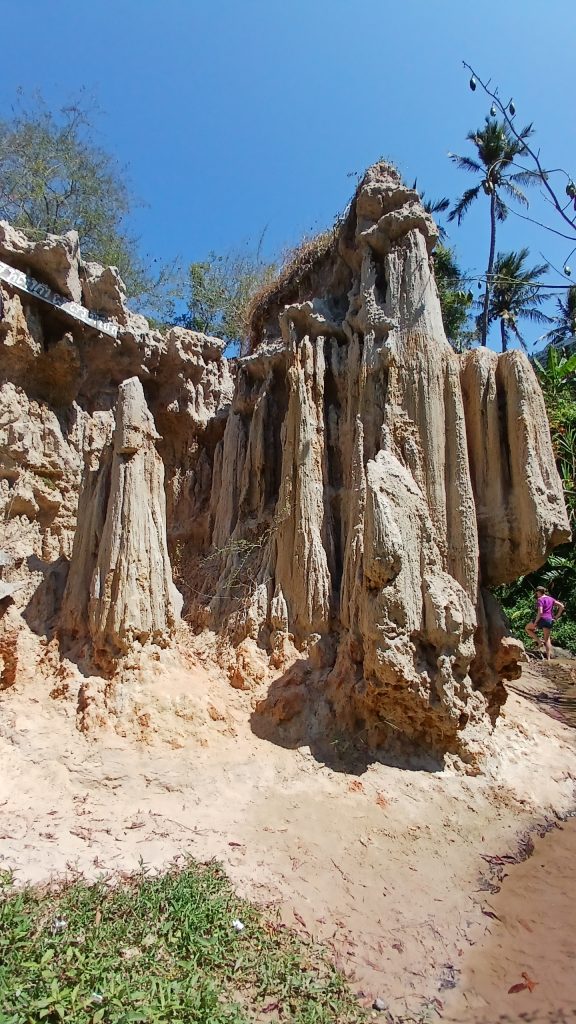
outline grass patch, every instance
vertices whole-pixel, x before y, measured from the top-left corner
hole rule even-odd
[[[186,869],[151,878],[143,872],[111,886],[103,881],[89,885],[82,881],[41,888],[15,889],[8,874],[0,882],[0,1024],[57,1024],[125,1024],[129,1022],[197,1024],[242,1024],[246,1022],[289,1021],[299,1024],[346,1024],[366,1020],[344,978],[338,973],[323,950],[270,921],[256,908],[236,897],[220,866],[189,863]],[[235,919],[245,925],[241,931],[234,928]]]

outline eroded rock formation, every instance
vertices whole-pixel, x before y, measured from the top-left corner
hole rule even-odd
[[[158,435],[139,380],[134,376],[120,385],[112,444],[104,448],[95,470],[88,461],[79,498],[78,520],[61,617],[61,630],[77,639],[89,632],[96,660],[105,668],[130,652],[134,645],[152,643],[165,647],[173,633],[182,602],[173,582],[166,537],[166,506],[163,463],[155,447]]]
[[[208,543],[212,451],[223,433],[233,382],[222,341],[176,328],[163,335],[149,330],[147,321],[128,310],[118,272],[82,262],[75,237],[51,238],[42,244],[29,242],[7,225],[0,225],[0,257],[66,297],[81,299],[92,312],[113,317],[118,337],[108,337],[2,281],[4,315],[0,325],[0,506],[3,523],[3,544],[15,558],[6,582],[18,584],[17,604],[21,627],[40,639],[37,657],[42,658],[42,644],[60,636],[64,652],[85,638],[84,651],[109,670],[134,640],[156,642],[169,635],[179,600],[173,593],[161,504],[167,507],[168,543],[174,558],[186,544],[205,549]],[[132,456],[113,447],[130,434],[143,442]],[[96,569],[103,584],[99,599],[95,595]],[[78,553],[69,572],[73,549]]]
[[[501,681],[518,675],[521,645],[508,636],[497,605],[484,588],[507,581],[541,565],[550,549],[570,535],[560,485],[554,464],[543,400],[529,362],[519,351],[500,356],[480,350],[459,358],[446,342],[430,258],[437,230],[413,191],[405,188],[392,168],[378,164],[366,174],[342,226],[314,263],[298,268],[253,313],[253,355],[241,361],[232,411],[217,459],[225,466],[234,451],[234,475],[215,494],[215,524],[225,523],[239,556],[223,555],[219,590],[211,605],[220,623],[230,614],[225,599],[229,578],[243,557],[254,587],[236,613],[235,626],[266,644],[281,618],[301,646],[313,635],[325,653],[323,686],[342,717],[377,744],[398,733],[438,749],[474,751],[506,697]]]
[[[0,483],[5,523],[5,542],[18,557],[11,579],[24,584],[15,600],[31,629],[70,644],[84,638],[108,672],[137,644],[167,642],[177,616],[168,550],[184,597],[184,618],[198,630],[210,626],[231,641],[230,676],[235,687],[286,669],[257,714],[297,716],[304,695],[324,702],[341,726],[374,747],[401,737],[415,745],[470,758],[486,739],[505,696],[503,680],[517,676],[523,647],[509,637],[496,602],[487,589],[538,567],[569,532],[540,389],[527,359],[516,351],[500,356],[483,349],[458,357],[445,340],[430,256],[437,237],[434,223],[391,167],[380,163],[367,172],[340,227],[284,274],[252,311],[252,353],[229,365],[221,342],[177,328],[161,336],[127,309],[117,273],[82,262],[73,236],[33,246],[4,226],[0,235],[0,256],[42,277],[43,254],[49,254],[45,281],[117,323],[117,339],[97,334],[5,286],[5,319],[0,328]]]

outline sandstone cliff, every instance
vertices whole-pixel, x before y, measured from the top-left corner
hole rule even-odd
[[[252,353],[229,365],[219,341],[176,328],[160,335],[127,309],[117,273],[82,262],[74,234],[33,246],[4,224],[0,233],[0,256],[117,324],[117,337],[109,337],[3,284],[5,315],[0,330],[0,490],[5,547],[14,559],[7,582],[19,583],[8,625],[68,653],[80,644],[106,673],[113,673],[132,648],[172,644],[179,610],[172,571],[184,598],[184,618],[196,631],[208,627],[229,639],[228,662],[234,686],[286,670],[257,710],[255,720],[296,717],[307,702],[322,702],[331,716],[368,746],[385,746],[401,737],[417,745],[471,757],[484,741],[505,697],[503,680],[516,677],[523,648],[507,634],[496,603],[486,589],[538,567],[553,547],[568,538],[568,525],[538,384],[525,356],[477,350],[459,358],[446,343],[430,258],[437,232],[414,192],[404,187],[393,168],[380,163],[367,172],[343,221],[324,246],[300,262],[261,298],[252,316]]]
[[[313,665],[324,672],[309,680],[327,694],[340,719],[378,745],[400,734],[437,748],[473,752],[491,725],[505,697],[502,680],[518,676],[522,645],[509,638],[496,603],[486,589],[537,568],[551,549],[569,536],[560,483],[556,473],[542,396],[529,362],[519,351],[500,356],[479,349],[460,359],[446,342],[430,258],[437,234],[432,220],[390,167],[378,164],[366,174],[343,223],[316,258],[304,260],[259,302],[252,319],[253,354],[241,361],[231,413],[215,459],[219,467],[233,465],[233,474],[213,491],[214,545],[223,547],[218,591],[210,606],[220,628],[225,622],[264,645],[278,643],[278,628],[293,634],[299,646],[313,648]],[[252,585],[242,601],[236,599],[239,564]],[[272,711],[283,715],[281,692]]]

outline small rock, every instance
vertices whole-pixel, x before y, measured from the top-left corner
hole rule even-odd
[[[377,997],[372,1004],[372,1008],[378,1011],[382,1012],[387,1009],[387,1004],[381,998]]]

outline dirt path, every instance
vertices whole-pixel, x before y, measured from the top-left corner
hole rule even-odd
[[[553,1011],[569,1020],[576,1018],[576,933],[574,922],[576,909],[574,875],[576,860],[576,820],[570,820],[560,831],[555,830],[543,839],[537,839],[533,855],[526,861],[508,869],[500,893],[485,898],[485,910],[493,916],[486,918],[486,934],[476,949],[471,951],[462,964],[461,983],[445,1004],[447,1020],[459,1021],[507,1019],[546,1019]]]
[[[149,697],[147,715],[162,722],[161,738],[150,745],[106,733],[89,740],[75,728],[75,704],[47,698],[41,686],[3,695],[0,724],[0,868],[14,867],[17,879],[36,881],[56,873],[80,871],[88,876],[135,869],[142,861],[151,871],[188,855],[221,860],[242,893],[272,906],[292,926],[332,944],[339,965],[352,976],[367,1005],[378,995],[397,1013],[436,1007],[471,968],[469,954],[489,937],[485,926],[497,923],[485,917],[487,873],[481,855],[515,851],[520,829],[573,806],[576,757],[574,732],[513,695],[497,731],[490,773],[472,778],[446,772],[413,771],[375,763],[358,776],[323,765],[306,748],[291,751],[254,736],[249,727],[249,712],[255,696],[238,692],[200,668],[171,683],[170,704],[155,710]],[[518,980],[511,960],[504,982]],[[481,1006],[483,980],[477,986]]]

